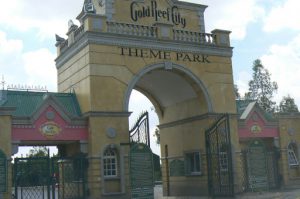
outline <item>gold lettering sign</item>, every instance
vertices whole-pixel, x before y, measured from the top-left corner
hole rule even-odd
[[[52,138],[56,135],[58,135],[61,131],[61,129],[59,125],[53,122],[47,122],[42,125],[41,124],[40,131],[44,136],[48,138]]]
[[[189,53],[177,52],[165,51],[150,49],[144,49],[125,47],[120,47],[120,53],[122,56],[137,57],[143,58],[158,59],[168,60],[179,61],[187,62],[206,63],[210,63],[208,55],[201,54]]]
[[[131,3],[130,9],[131,15],[131,19],[136,22],[140,19],[145,18],[152,18],[156,21],[159,21],[159,19],[164,19],[168,21],[173,23],[175,25],[181,25],[182,28],[185,28],[187,23],[185,18],[183,17],[179,11],[179,9],[176,5],[170,8],[162,9],[164,10],[159,9],[156,1],[151,1],[151,5],[146,5],[143,3],[139,3],[135,1]]]

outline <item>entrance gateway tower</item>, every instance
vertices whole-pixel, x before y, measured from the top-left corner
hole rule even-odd
[[[215,30],[210,33],[205,32],[204,13],[206,6],[174,0],[104,0],[85,0],[82,11],[77,18],[80,22],[80,26],[76,26],[70,20],[67,40],[57,36],[57,55],[56,63],[58,78],[58,94],[50,94],[48,105],[54,104],[52,108],[63,108],[55,105],[57,95],[72,92],[76,97],[81,111],[78,116],[87,130],[82,132],[85,141],[77,151],[86,152],[88,158],[100,160],[88,164],[86,185],[84,187],[88,197],[93,199],[118,198],[134,198],[133,193],[133,177],[131,150],[135,147],[130,146],[128,119],[130,115],[128,107],[131,92],[134,88],[147,96],[154,105],[159,118],[163,190],[163,196],[198,196],[211,194],[229,196],[236,192],[240,191],[238,175],[239,169],[239,158],[234,155],[239,149],[237,133],[237,122],[231,59],[232,51],[230,44],[229,31]],[[10,157],[11,147],[1,149]],[[10,132],[11,128],[3,123],[6,132]],[[1,116],[5,120],[9,123],[10,116]],[[221,118],[224,113],[228,114]]]

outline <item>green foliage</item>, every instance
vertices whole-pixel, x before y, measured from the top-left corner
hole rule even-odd
[[[49,178],[48,165],[48,161],[46,157],[32,157],[32,159],[21,159],[16,162],[14,173],[15,171],[14,182],[18,184],[18,186],[29,187],[46,185],[48,182]]]
[[[48,150],[46,146],[36,146],[31,149],[30,150],[28,156],[29,157],[48,157]]]
[[[299,111],[297,105],[295,103],[294,99],[288,95],[289,96],[284,96],[279,105],[279,112],[282,113],[298,113]]]
[[[154,133],[154,137],[156,137],[156,143],[159,144],[160,144],[160,132],[158,128],[156,128]]]
[[[234,87],[235,97],[236,99],[240,99],[241,97],[241,96],[239,92],[238,86],[235,84]]]
[[[153,159],[154,176],[154,181],[161,181],[162,179],[162,175],[160,161],[160,156],[156,155],[157,154],[152,153]]]
[[[263,108],[266,112],[271,113],[275,112],[276,102],[272,101],[273,95],[278,89],[278,86],[276,82],[272,82],[271,79],[271,75],[268,70],[264,67],[259,59],[258,59],[254,61],[252,70],[253,70],[252,80],[250,81],[249,82],[249,92],[245,94],[245,98],[251,100],[256,100],[262,109]]]

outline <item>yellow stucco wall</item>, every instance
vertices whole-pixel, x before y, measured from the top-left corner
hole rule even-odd
[[[281,157],[280,162],[280,168],[282,169],[283,185],[288,186],[299,184],[300,184],[300,170],[299,166],[289,166],[288,161],[288,151],[287,151],[289,143],[293,143],[298,147],[298,151],[295,152],[299,162],[300,155],[299,157],[300,136],[299,131],[300,133],[300,125],[299,121],[300,117],[299,114],[291,114],[289,115],[279,115],[279,128],[280,138],[279,136],[280,144]]]
[[[74,88],[77,95],[83,112],[92,111],[103,111],[107,110],[114,111],[122,110],[124,95],[128,85],[134,76],[138,75],[141,70],[148,66],[163,62],[163,59],[145,58],[121,55],[121,49],[117,46],[95,45],[90,45],[85,48],[62,67],[58,69],[58,88],[59,92],[67,92]],[[202,63],[175,61],[176,51],[172,55],[171,61],[188,69],[198,77],[203,83],[207,89],[215,112],[222,112],[235,113],[235,105],[233,87],[232,66],[229,58],[213,56],[209,56],[210,63]],[[208,109],[203,107],[204,112]]]
[[[183,157],[186,151],[200,151],[202,155],[202,167],[203,172],[202,176],[186,177],[172,177],[170,181],[173,195],[188,194],[186,190],[198,190],[190,195],[207,194],[207,179],[205,151],[205,130],[215,121],[215,117],[210,117],[209,114],[222,113],[236,114],[232,65],[230,52],[232,50],[227,40],[226,44],[215,44],[213,49],[209,45],[197,43],[197,48],[202,49],[210,48],[213,52],[220,48],[230,54],[214,53],[204,53],[194,52],[189,49],[183,50],[179,45],[177,51],[173,48],[168,50],[154,47],[137,47],[133,44],[131,45],[106,44],[94,42],[90,42],[58,67],[58,92],[68,92],[73,89],[77,95],[82,112],[89,117],[89,156],[101,156],[104,148],[109,144],[113,144],[119,147],[121,143],[129,143],[129,136],[128,117],[126,103],[126,95],[135,78],[141,77],[144,70],[166,63],[171,63],[182,69],[179,73],[176,68],[168,69],[168,72],[173,72],[189,84],[196,93],[196,97],[181,101],[164,107],[155,100],[154,105],[158,112],[160,122],[161,146],[169,145],[169,157]],[[165,19],[161,19],[159,24],[152,18],[143,18],[134,23],[130,17],[130,1],[116,0],[113,5],[114,11],[112,18],[119,23],[142,24],[148,26],[157,25],[157,38],[151,41],[158,42],[165,47],[173,42],[173,29],[181,29],[199,32],[202,25],[198,10],[206,7],[195,8],[186,6],[180,6],[179,12],[186,21],[186,27],[171,25]],[[91,195],[95,197],[101,195],[104,189],[111,189],[116,192],[120,192],[120,182],[109,182],[102,178],[100,168],[95,164],[89,172],[89,180]],[[109,36],[107,26],[97,29],[93,26],[101,19],[91,15],[83,19],[84,31],[88,33],[99,34],[103,37]],[[239,150],[236,119],[231,117],[231,137],[234,150]],[[128,160],[125,156],[124,164],[126,193],[130,192],[128,166]],[[159,9],[164,10],[172,7],[170,0],[156,1]],[[106,132],[109,127],[115,128],[117,133],[115,138],[107,137]],[[164,188],[166,184],[166,177],[167,171],[162,160]],[[145,53],[144,56],[127,53],[129,48],[140,53]],[[161,56],[150,56],[150,50],[162,52]],[[203,63],[194,58],[198,55],[205,57]],[[222,39],[229,40],[229,33],[225,31]],[[58,60],[62,59],[69,50],[59,55]],[[75,40],[74,45],[69,43],[71,49],[75,49],[77,44]],[[171,34],[167,37],[163,36],[165,30]],[[195,78],[203,84],[201,88],[196,82]],[[128,145],[123,155],[128,155]],[[144,5],[147,5],[152,1],[146,0]],[[145,93],[152,100],[151,93]],[[167,69],[162,67],[157,69],[162,71]],[[162,146],[162,157],[165,152]],[[148,37],[143,39],[151,42]],[[106,24],[104,16],[102,23]],[[139,89],[133,84],[133,88]],[[234,157],[234,163],[238,160]],[[238,166],[236,171],[238,173]]]
[[[8,167],[7,168],[7,181],[8,185],[7,189],[7,193],[3,193],[3,195],[4,199],[9,199],[11,198],[12,180],[12,173],[11,154],[11,130],[11,116],[0,116],[0,130],[1,128],[0,135],[0,148],[5,154],[8,162],[7,163]]]

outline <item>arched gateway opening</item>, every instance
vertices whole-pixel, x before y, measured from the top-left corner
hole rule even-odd
[[[182,178],[189,174],[193,178],[198,177],[204,173],[205,168],[202,163],[205,161],[205,148],[201,148],[200,140],[205,140],[205,133],[191,121],[184,121],[206,113],[211,109],[210,101],[207,93],[202,82],[191,72],[186,67],[170,63],[161,63],[144,67],[132,80],[129,85],[125,95],[125,99],[124,108],[127,109],[129,100],[128,96],[132,93],[132,89],[136,89],[145,95],[152,103],[159,118],[158,128],[160,133],[161,156],[171,163],[171,170],[169,166],[165,167],[165,161],[162,162],[164,167],[168,170],[172,171],[171,177],[168,172],[168,180],[164,179],[164,185],[168,184],[168,188],[164,190],[166,195],[175,195],[176,193],[200,195],[207,194],[207,188],[201,187],[200,183],[197,185],[188,185],[178,189],[178,180],[174,178]],[[177,151],[184,151],[185,153],[178,154]],[[184,124],[185,130],[179,128]],[[195,142],[190,142],[192,136]],[[176,168],[179,164],[182,168]],[[182,139],[176,140],[179,136]],[[183,165],[188,163],[188,167]],[[170,127],[167,123],[172,124]],[[202,180],[198,179],[199,183]],[[142,134],[138,136],[142,137]]]
[[[210,33],[205,33],[204,12],[207,6],[172,0],[155,1],[151,0],[140,1],[108,0],[104,1],[86,0],[81,13],[77,18],[80,23],[79,27],[70,20],[67,40],[56,35],[58,56],[56,62],[58,81],[58,93],[4,91],[0,93],[0,148],[8,158],[13,152],[15,147],[27,142],[43,144],[64,145],[60,150],[66,155],[58,160],[59,176],[58,190],[52,188],[57,184],[47,185],[47,197],[53,199],[58,195],[59,199],[76,198],[107,199],[153,198],[153,156],[148,146],[149,134],[143,143],[139,138],[141,127],[147,125],[143,118],[138,121],[134,131],[129,126],[130,111],[127,106],[133,89],[140,91],[152,102],[159,118],[160,143],[163,196],[173,196],[178,198],[195,197],[204,195],[221,196],[232,196],[241,189],[238,176],[240,172],[239,159],[231,149],[239,150],[237,131],[236,110],[231,60],[232,52],[230,45],[229,31],[215,30]],[[12,175],[8,172],[6,184],[0,178],[0,183],[5,184],[7,188],[0,196],[8,199],[12,192]],[[137,138],[132,139],[131,132],[136,133]],[[8,168],[12,168],[11,162],[7,161]],[[220,117],[224,113],[231,114],[226,116]],[[235,188],[233,179],[237,180]]]
[[[182,102],[191,100],[196,99],[199,103],[198,107],[202,109],[202,113],[212,112],[212,106],[210,98],[206,88],[202,81],[195,75],[190,71],[186,67],[175,64],[171,62],[162,63],[146,66],[131,80],[126,91],[124,103],[124,110],[127,111],[128,109],[129,99],[132,89],[135,89],[139,91],[149,98],[149,99],[154,105],[158,114],[160,119],[162,119],[166,108],[171,107]]]

